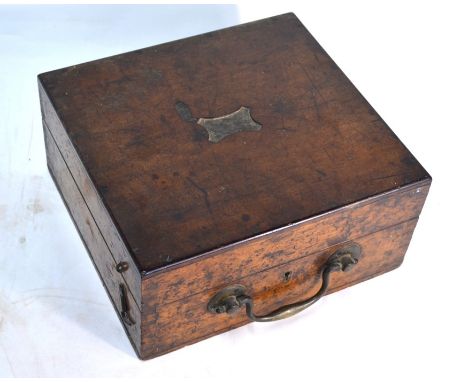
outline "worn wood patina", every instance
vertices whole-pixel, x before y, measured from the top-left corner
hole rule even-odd
[[[138,355],[145,360],[249,322],[243,301],[232,314],[208,310],[209,301],[224,288],[239,284],[253,301],[256,317],[311,297],[319,290],[323,268],[329,256],[353,242],[360,248],[359,261],[347,272],[330,273],[328,294],[400,266],[432,181],[429,175],[295,16],[291,13],[66,68],[39,75],[39,87],[49,168]]]

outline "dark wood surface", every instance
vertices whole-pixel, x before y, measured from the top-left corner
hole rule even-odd
[[[78,202],[88,210],[89,215],[93,217],[93,222],[98,230],[98,233],[104,240],[111,256],[111,261],[116,264],[122,262],[128,264],[128,268],[125,272],[121,274],[128,288],[139,309],[141,305],[141,275],[128,250],[126,244],[120,235],[110,215],[98,193],[95,186],[85,168],[79,158],[66,132],[42,86],[39,83],[39,91],[41,102],[41,108],[44,121],[44,131],[45,135],[50,134],[58,147],[62,158],[56,161],[63,160],[66,164],[66,168],[70,176],[63,175],[75,184],[73,186],[67,184],[67,187],[76,187],[77,191],[72,194],[76,195],[80,195],[83,201]],[[75,221],[81,218],[75,214],[74,217]],[[101,251],[98,256],[105,256]],[[47,154],[53,158],[55,154]],[[59,187],[63,195],[63,187]],[[69,197],[73,201],[73,195]],[[49,152],[48,146],[46,147]]]
[[[319,270],[330,253],[351,240],[360,244],[363,252],[359,264],[349,273],[332,275],[330,293],[400,266],[430,187],[431,178],[292,13],[39,75],[39,87],[49,168],[119,316],[121,311],[119,285],[125,286],[133,325],[123,324],[140,358],[148,359],[248,323],[243,310],[232,316],[207,312],[206,303],[219,290],[231,284],[242,283],[255,300],[256,312],[261,314],[311,296],[319,286]],[[230,114],[244,106],[254,121],[227,126],[233,134],[208,137],[206,119]],[[118,273],[117,263],[128,263],[128,270]],[[291,272],[290,281],[284,282],[284,272]]]
[[[122,273],[116,272],[116,264],[114,258],[101,234],[99,229],[78,188],[56,143],[45,122],[44,123],[44,135],[46,147],[48,168],[50,172],[67,208],[86,247],[92,261],[114,307],[119,317],[121,308],[119,290],[119,284],[127,285]],[[127,295],[130,314],[136,324],[130,326],[123,324],[129,338],[137,353],[141,353],[141,316],[140,307],[135,301],[131,293]],[[88,280],[83,280],[84,284]]]
[[[430,177],[292,13],[269,19],[42,74],[39,78],[77,154],[124,245],[133,258],[138,272],[149,272],[222,246],[406,185],[430,179]],[[217,117],[236,111],[242,106],[249,107],[253,119],[262,125],[261,130],[240,132],[215,143],[209,142],[206,131],[194,119]],[[176,108],[178,101],[188,105],[194,118],[184,118]]]

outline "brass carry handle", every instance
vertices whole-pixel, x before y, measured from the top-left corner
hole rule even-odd
[[[261,322],[267,322],[274,321],[290,317],[302,311],[317,302],[327,291],[329,285],[330,273],[339,271],[346,272],[350,270],[353,266],[357,264],[361,256],[361,251],[359,246],[353,243],[336,251],[329,257],[320,271],[321,275],[322,283],[318,292],[308,299],[287,305],[273,311],[265,315],[258,316],[253,312],[254,308],[254,303],[252,298],[246,292],[246,288],[242,285],[233,285],[223,289],[213,296],[208,305],[208,310],[213,313],[219,314],[224,313],[232,314],[245,306],[247,315],[252,321]]]

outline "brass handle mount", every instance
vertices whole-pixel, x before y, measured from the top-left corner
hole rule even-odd
[[[221,290],[212,297],[209,302],[207,307],[208,311],[217,314],[232,314],[238,311],[245,305],[246,313],[250,320],[258,322],[267,322],[274,321],[290,317],[302,311],[317,302],[327,291],[329,284],[330,274],[334,272],[347,272],[357,264],[361,256],[361,250],[358,244],[352,243],[334,252],[327,260],[320,271],[322,282],[321,286],[318,292],[308,299],[287,305],[273,311],[264,315],[257,315],[253,312],[254,308],[253,298],[247,294],[247,288],[242,285],[231,285]]]

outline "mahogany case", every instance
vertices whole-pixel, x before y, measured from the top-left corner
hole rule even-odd
[[[303,302],[352,285],[398,267],[403,260],[432,179],[296,17],[291,13],[41,74],[38,78],[48,165],[49,169],[135,350],[141,358],[148,359],[261,318],[281,319],[304,308]],[[345,263],[329,262],[338,255],[346,255]]]

